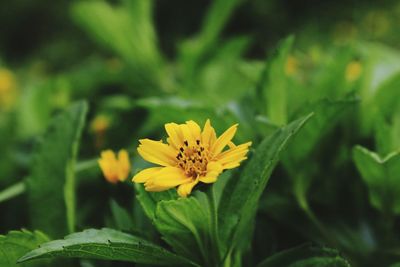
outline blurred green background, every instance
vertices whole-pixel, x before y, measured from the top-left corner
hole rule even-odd
[[[275,129],[311,111],[316,113],[311,125],[291,144],[274,174],[260,204],[252,247],[247,258],[249,266],[278,251],[309,241],[325,244],[340,250],[354,266],[388,266],[400,260],[399,220],[400,206],[400,77],[400,3],[396,1],[317,1],[274,0],[156,1],[124,0],[118,1],[30,1],[16,0],[3,3],[0,13],[0,191],[20,181],[30,173],[33,152],[52,117],[76,100],[87,99],[90,108],[79,154],[78,175],[78,228],[113,226],[113,206],[119,205],[133,214],[136,206],[131,183],[110,186],[102,177],[95,161],[101,150],[127,148],[133,156],[133,172],[144,166],[135,154],[138,139],[144,137],[163,138],[163,123],[174,121],[180,123],[192,118],[202,124],[210,117],[219,133],[231,124],[239,122],[240,126],[236,142],[252,140],[255,146]],[[25,194],[0,203],[0,233],[31,226]],[[135,222],[135,230],[143,228],[139,222]]]

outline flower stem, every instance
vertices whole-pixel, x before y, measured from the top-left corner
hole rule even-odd
[[[0,192],[0,202],[2,202],[13,198],[18,196],[22,194],[26,191],[26,186],[23,180],[11,186]]]

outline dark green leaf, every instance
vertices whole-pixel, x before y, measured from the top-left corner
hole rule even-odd
[[[100,230],[95,229],[91,229],[69,235],[65,239],[52,241],[44,244],[39,248],[32,251],[19,259],[19,263],[34,259],[58,257],[77,258],[126,261],[140,263],[158,265],[190,265],[190,262],[168,251],[163,248],[135,236],[114,230],[105,228]]]
[[[297,247],[277,253],[261,262],[257,267],[350,267],[350,264],[339,255],[338,251],[333,249],[316,247],[311,245],[302,245]]]
[[[27,189],[30,207],[31,220],[34,228],[45,229],[49,235],[57,237],[73,231],[75,222],[75,162],[78,150],[79,141],[84,123],[88,105],[84,102],[80,102],[73,105],[64,112],[53,119],[51,124],[41,143],[38,147],[34,157],[30,176],[27,180]]]

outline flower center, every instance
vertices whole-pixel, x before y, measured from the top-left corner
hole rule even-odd
[[[206,174],[208,159],[208,152],[205,148],[201,143],[200,140],[196,140],[196,144],[190,144],[185,140],[183,146],[179,148],[179,152],[176,157],[178,161],[178,165],[184,170],[187,177],[191,177],[194,179],[199,176],[203,176]]]

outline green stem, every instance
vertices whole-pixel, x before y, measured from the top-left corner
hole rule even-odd
[[[76,173],[89,169],[93,168],[98,166],[98,160],[96,157],[95,159],[91,159],[78,162],[75,165],[75,171]]]
[[[215,195],[215,190],[212,188],[210,188],[209,197],[210,204],[211,224],[211,234],[212,238],[211,243],[213,251],[217,253],[217,259],[214,259],[213,261],[216,267],[220,265],[221,256],[220,253],[220,248],[218,230],[218,218],[217,201]]]
[[[2,202],[10,199],[20,195],[26,191],[26,186],[23,180],[11,186],[0,192],[0,202]]]
[[[332,237],[329,232],[311,209],[306,198],[303,194],[296,194],[296,198],[301,208],[305,213],[310,220],[317,228],[325,239],[331,246],[336,247],[337,243]]]
[[[26,192],[26,188],[25,181],[21,181],[7,188],[0,192],[0,203],[8,200],[18,196]],[[77,163],[74,168],[75,172],[76,173],[89,169],[96,167],[97,167],[97,159],[93,159],[89,160],[83,161]]]

